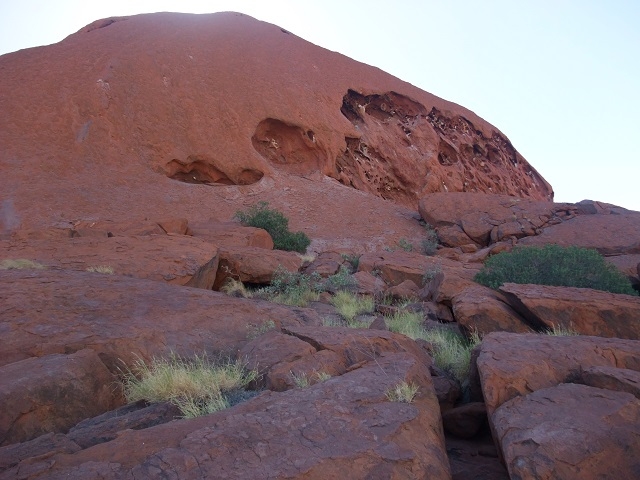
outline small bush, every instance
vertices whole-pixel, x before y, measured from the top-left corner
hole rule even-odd
[[[251,298],[252,294],[245,286],[241,281],[228,277],[220,289],[220,291],[230,296],[238,298]]]
[[[336,308],[339,314],[346,322],[348,326],[357,328],[361,327],[360,322],[355,322],[355,319],[358,315],[366,313],[372,313],[375,307],[373,299],[369,297],[356,295],[345,291],[338,292],[332,297],[331,302]]]
[[[276,249],[304,253],[310,244],[310,239],[302,232],[289,232],[288,225],[289,220],[280,212],[274,209],[268,208],[268,202],[260,202],[250,207],[245,211],[240,211],[236,212],[235,217],[244,225],[260,228],[265,230],[271,235]]]
[[[110,266],[102,265],[100,266],[92,266],[87,268],[86,270],[87,272],[91,272],[104,274],[113,275],[114,273],[114,268]]]
[[[125,373],[123,383],[127,401],[132,402],[143,400],[150,402],[170,402],[176,405],[186,418],[209,414],[229,406],[227,394],[243,389],[258,376],[256,370],[246,371],[244,363],[237,361],[231,361],[216,365],[210,362],[205,355],[195,356],[193,360],[184,359],[172,354],[168,359],[153,359],[149,365],[140,359],[134,366],[133,370]]]
[[[485,263],[484,267],[475,277],[476,282],[495,289],[504,283],[533,284],[589,288],[623,294],[637,295],[628,279],[613,265],[606,263],[605,259],[595,250],[571,246],[567,247],[556,245],[548,245],[541,247],[524,247],[516,248],[511,252],[503,252],[489,258]]]
[[[323,286],[324,290],[331,292],[344,291],[354,291],[357,287],[357,282],[350,272],[348,267],[342,265],[337,273],[328,277],[324,282]]]
[[[308,275],[297,272],[290,272],[283,268],[279,267],[274,274],[271,284],[254,292],[255,297],[266,299],[270,301],[287,305],[305,307],[310,301],[317,301],[319,298],[319,292],[323,290],[323,281],[319,274],[315,273]]]
[[[0,262],[0,270],[25,269],[45,269],[45,266],[36,262],[26,259],[5,259]]]
[[[310,380],[306,373],[304,373],[296,374],[291,371],[290,370],[290,374],[293,381],[297,388],[306,388],[310,386],[311,384]]]
[[[550,329],[545,332],[547,335],[556,336],[576,336],[580,334],[572,327],[565,327],[558,324],[554,324]]]
[[[438,242],[438,238],[436,230],[430,225],[425,223],[424,228],[425,228],[426,236],[422,241],[422,248],[425,255],[431,256],[435,254],[437,250]]]
[[[349,263],[351,267],[351,272],[349,273],[353,273],[357,272],[361,255],[355,254],[342,254],[341,257]]]
[[[397,402],[412,403],[418,391],[418,386],[412,383],[408,383],[404,381],[398,384],[392,388],[386,391],[385,395],[388,400],[392,402]]]
[[[398,242],[398,246],[404,251],[409,252],[413,251],[413,244],[409,242],[406,238],[401,238]]]

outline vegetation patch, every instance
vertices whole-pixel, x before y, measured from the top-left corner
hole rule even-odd
[[[322,288],[326,291],[336,292],[337,291],[354,291],[357,287],[357,282],[350,272],[348,266],[342,265],[337,273],[328,277],[324,282]]]
[[[566,327],[558,324],[554,324],[550,329],[545,332],[547,335],[556,336],[576,336],[580,334],[572,327]]]
[[[413,383],[408,383],[405,381],[399,383],[392,388],[386,391],[385,394],[386,397],[389,401],[394,402],[412,403],[418,391],[418,386]]]
[[[248,290],[242,282],[238,280],[228,277],[220,289],[220,291],[230,296],[238,298],[252,298],[252,292]]]
[[[360,328],[362,323],[355,320],[358,315],[373,312],[375,307],[374,300],[370,297],[358,295],[345,291],[339,291],[332,297],[331,301],[338,313],[345,321],[349,327]]]
[[[251,340],[259,337],[268,332],[276,329],[277,327],[273,320],[269,320],[257,325],[252,324],[248,325],[248,329],[247,338]]]
[[[310,244],[310,239],[302,232],[291,232],[288,228],[288,218],[278,210],[269,208],[269,203],[264,201],[256,204],[243,211],[236,212],[235,216],[243,225],[255,227],[266,230],[270,235],[274,243],[274,248],[281,250],[304,253]]]
[[[45,266],[36,262],[26,259],[5,259],[0,262],[0,270],[25,269],[45,269]]]
[[[436,366],[451,374],[463,384],[468,380],[471,350],[481,342],[479,336],[474,333],[470,339],[444,329],[424,329],[422,314],[411,312],[399,312],[391,316],[385,317],[385,321],[390,331],[402,334],[414,339],[423,339],[432,345],[432,355]]]
[[[485,263],[484,267],[475,277],[475,281],[491,288],[496,289],[504,283],[531,284],[587,288],[632,295],[638,294],[632,287],[630,281],[614,266],[606,262],[604,258],[595,250],[571,246],[567,247],[556,245],[547,245],[542,247],[517,247],[511,252],[503,252],[490,257]]]
[[[319,294],[323,289],[322,285],[323,281],[319,274],[315,273],[309,275],[297,272],[290,272],[279,266],[274,274],[270,285],[257,290],[252,294],[256,297],[265,299],[274,302],[292,306],[298,306],[302,307],[307,306],[309,302],[319,300]]]
[[[113,267],[104,265],[100,265],[102,266],[91,266],[86,269],[87,272],[91,272],[104,274],[113,275],[114,271]]]
[[[239,361],[228,361],[216,364],[209,361],[206,355],[196,356],[191,360],[184,359],[172,354],[169,358],[154,358],[149,364],[141,360],[137,361],[131,370],[126,371],[123,379],[125,395],[128,402],[143,400],[150,402],[170,402],[177,406],[185,418],[190,418],[209,414],[230,406],[229,396],[240,390],[245,389],[249,383],[256,379],[258,371],[245,369],[245,364]]]

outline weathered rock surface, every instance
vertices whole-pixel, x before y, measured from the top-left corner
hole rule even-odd
[[[75,238],[47,239],[39,240],[14,238],[0,242],[0,251],[5,258],[34,260],[49,267],[85,271],[92,268],[107,266],[116,274],[208,289],[212,288],[218,268],[218,250],[216,246],[203,240],[183,235],[169,235],[163,234],[149,234],[134,236],[116,236],[108,237],[104,235]],[[158,224],[154,224],[159,229]]]
[[[220,249],[218,268],[213,288],[218,291],[229,277],[237,281],[259,284],[266,284],[271,282],[274,274],[279,268],[289,272],[297,272],[302,263],[299,255],[293,252],[277,250],[267,250],[263,248],[249,247],[226,247]]]
[[[473,285],[465,289],[453,298],[452,307],[455,320],[469,332],[477,332],[481,337],[488,333],[495,331],[506,331],[516,333],[523,333],[530,332],[531,328],[526,323],[508,304],[501,294],[481,285]]]
[[[234,352],[247,341],[248,326],[261,319],[277,319],[283,326],[301,323],[320,323],[320,319],[311,310],[293,309],[262,301],[251,301],[228,297],[220,293],[119,276],[75,271],[29,270],[0,271],[0,304],[2,308],[0,319],[0,330],[4,332],[0,350],[0,366],[28,358],[58,353],[71,353],[87,348],[93,349],[113,373],[124,362],[130,366],[137,356],[145,359],[167,355],[171,351],[180,354]]]
[[[0,446],[27,441],[45,433],[56,433],[65,432],[80,421],[112,409],[122,402],[118,389],[113,387],[116,380],[94,351],[86,349],[69,355],[59,354],[48,355],[38,358],[30,358],[0,367]]]
[[[54,222],[182,217],[192,224],[212,218],[229,219],[250,198],[267,201],[290,214],[292,230],[304,229],[311,237],[359,245],[353,239],[377,241],[418,232],[400,217],[408,210],[393,205],[384,207],[389,229],[382,235],[367,215],[370,210],[378,219],[382,202],[371,202],[369,193],[407,205],[414,211],[419,196],[428,192],[474,190],[550,199],[553,189],[517,152],[503,133],[467,109],[433,96],[380,70],[316,46],[276,26],[231,12],[208,15],[192,15],[163,13],[108,19],[92,24],[55,45],[21,51],[0,57],[0,91],[5,92],[0,130],[1,191],[7,194],[1,234],[20,228],[40,228]],[[347,222],[337,221],[317,204],[342,213]]]
[[[267,231],[259,228],[244,226],[234,222],[222,222],[212,219],[208,221],[191,222],[189,226],[190,231],[194,237],[200,238],[217,246],[222,247],[251,247],[267,249],[273,249],[273,241]]]
[[[514,309],[531,324],[549,328],[555,326],[576,330],[579,334],[640,340],[640,297],[631,295],[617,294],[590,289],[536,285],[523,285],[507,283],[499,288]]]
[[[419,212],[424,221],[443,231],[443,244],[453,247],[475,242],[478,246],[485,246],[512,237],[519,238],[539,234],[545,226],[561,222],[565,218],[575,215],[576,208],[568,204],[556,204],[546,201],[519,198],[513,196],[484,193],[453,192],[449,193],[434,193],[423,196],[419,203]]]
[[[582,336],[571,336],[563,337],[535,334],[516,334],[504,332],[496,332],[485,336],[480,347],[477,364],[485,402],[490,418],[498,407],[510,399],[559,384],[580,376],[580,371],[585,368],[600,366],[621,368],[640,371],[640,341]]]
[[[602,478],[631,479],[640,477],[640,459],[636,453],[640,451],[640,400],[628,393],[614,392],[578,384],[564,384],[549,388],[541,389],[522,397],[517,397],[502,404],[493,415],[494,428],[511,478],[533,479],[597,479]]]
[[[533,245],[556,244],[566,246],[571,245],[598,250],[602,255],[640,254],[640,212],[625,211],[626,213],[603,215],[581,215],[545,229],[540,235],[520,240],[519,243],[525,245]]]
[[[75,453],[59,453],[43,459],[28,459],[1,474],[3,479],[34,478],[123,478],[127,476],[150,477],[158,475],[170,464],[172,474],[179,478],[215,477],[223,473],[230,478],[340,478],[348,471],[351,478],[420,478],[451,479],[436,399],[433,393],[428,368],[409,353],[383,355],[346,374],[305,389],[295,389],[280,393],[269,392],[230,409],[200,418],[176,421],[139,431],[125,430],[115,439]],[[421,387],[413,404],[388,402],[385,391],[404,379]]]

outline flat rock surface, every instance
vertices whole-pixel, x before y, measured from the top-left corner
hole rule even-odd
[[[576,382],[595,387],[605,389],[630,393],[640,399],[640,371],[622,368],[602,366],[596,366],[584,369]]]
[[[576,330],[579,334],[640,340],[640,296],[618,294],[585,288],[563,287],[506,283],[499,288],[513,308],[531,324],[551,328],[555,326]]]
[[[153,234],[133,236],[101,236],[39,240],[18,238],[0,241],[0,251],[4,259],[30,259],[49,267],[84,271],[98,267],[108,267],[115,274],[211,289],[213,285],[218,265],[218,250],[215,245],[204,240],[184,235]]]
[[[312,310],[292,309],[264,301],[251,301],[229,297],[221,293],[114,275],[71,271],[33,270],[0,271],[0,330],[4,333],[0,347],[0,366],[27,358],[57,353],[69,353],[87,348],[95,350],[112,372],[124,363],[130,366],[138,357],[166,356],[172,351],[180,355],[228,352],[234,353],[246,342],[250,327],[257,319],[277,321],[284,325],[296,325],[302,322],[321,322]]]
[[[568,381],[573,377],[579,376],[581,369],[596,366],[616,367],[640,371],[640,341],[582,336],[573,336],[559,337],[540,334],[517,334],[502,332],[496,332],[485,336],[482,342],[477,362],[484,397],[490,417],[497,408],[508,400]]]
[[[615,392],[578,384],[564,384],[553,387],[542,389],[506,402],[497,409],[493,417],[495,431],[511,478],[536,480],[549,479],[567,480],[582,479],[631,479],[640,477],[640,459],[636,453],[640,451],[640,400],[628,393]]]
[[[383,355],[346,374],[305,389],[295,389],[280,393],[268,392],[230,409],[196,419],[176,421],[139,431],[127,431],[111,441],[75,453],[54,455],[44,459],[28,459],[1,474],[2,479],[57,478],[150,478],[159,475],[170,465],[175,478],[298,478],[302,479],[351,478],[420,478],[451,479],[436,397],[433,393],[428,368],[408,353]],[[413,404],[390,402],[384,392],[404,379],[419,385],[419,392]]]

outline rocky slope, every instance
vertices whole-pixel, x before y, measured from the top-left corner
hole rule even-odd
[[[596,248],[640,289],[640,213],[597,202],[553,204],[551,187],[517,152],[502,133],[466,109],[433,96],[376,69],[314,46],[279,28],[237,13],[209,15],[158,14],[98,21],[57,44],[0,57],[0,213],[0,480],[42,478],[426,478],[458,480],[636,478],[640,475],[640,297],[576,288],[505,284],[495,291],[473,281],[485,258],[518,245],[562,244]],[[171,355],[242,358],[262,375],[241,403],[207,416],[185,420],[171,403],[125,403],[121,373],[137,361]],[[349,269],[350,288],[375,300],[375,311],[357,317],[357,328],[347,328],[332,303],[334,287],[303,309],[254,298],[235,298],[218,291],[230,277],[249,286],[266,285],[282,269],[326,278]],[[475,331],[485,337],[471,356],[468,381],[439,366],[434,344],[388,331],[395,313],[417,313],[423,327],[462,336]],[[268,232],[231,221],[235,210],[267,200],[313,239],[307,256],[275,250]],[[404,404],[388,394],[404,381],[418,388],[414,400]],[[539,333],[553,327],[574,328],[579,336],[553,337]],[[432,224],[440,242],[436,250],[423,224]],[[423,243],[436,254],[423,254]]]

